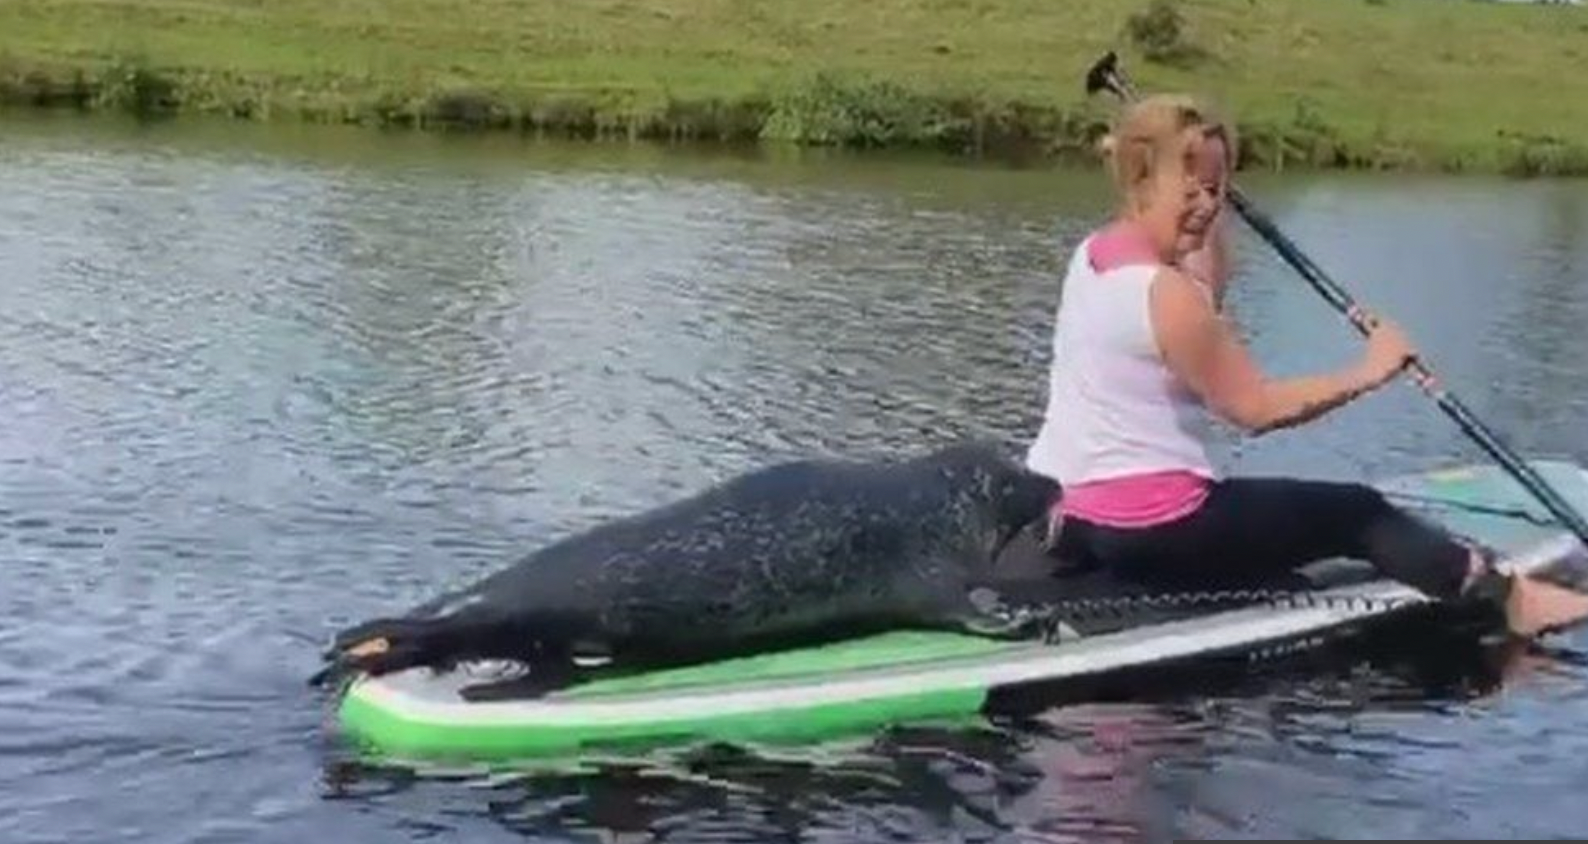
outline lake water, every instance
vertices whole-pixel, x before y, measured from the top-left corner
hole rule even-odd
[[[1023,443],[1038,420],[1059,256],[1109,210],[1099,174],[912,158],[691,151],[188,122],[148,125],[10,114],[0,126],[0,841],[15,842],[837,840],[1114,841],[1199,837],[1548,837],[1580,835],[1588,825],[1588,702],[1582,633],[1557,638],[1540,653],[1491,655],[1453,671],[1416,652],[1379,664],[1260,676],[1121,702],[1069,702],[976,729],[911,729],[779,756],[753,749],[665,753],[643,764],[505,777],[423,777],[351,767],[331,725],[329,701],[303,684],[329,631],[497,568],[556,536],[676,498],[750,468],[797,456],[903,454],[974,434]],[[1588,459],[1588,183],[1379,176],[1245,177],[1242,184],[1290,235],[1364,300],[1402,321],[1453,390],[1518,449],[1531,455]],[[1400,385],[1303,430],[1219,445],[1228,469],[1358,479],[1483,458],[1481,452],[1415,390]],[[1283,374],[1341,365],[1357,352],[1353,333],[1245,229],[1231,307],[1265,364]]]

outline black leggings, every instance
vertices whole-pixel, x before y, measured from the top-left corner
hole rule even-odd
[[[1240,588],[1271,582],[1307,563],[1334,557],[1369,560],[1385,575],[1441,600],[1457,597],[1469,571],[1470,549],[1445,533],[1390,504],[1380,492],[1366,485],[1281,478],[1228,478],[1215,483],[1208,498],[1196,512],[1169,523],[1134,529],[1103,526],[1069,516],[1061,526],[1057,549],[1060,555],[1085,563],[1102,564],[1123,578],[1178,589]]]

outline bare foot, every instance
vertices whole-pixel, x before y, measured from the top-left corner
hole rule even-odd
[[[1518,576],[1513,579],[1513,585],[1505,605],[1508,626],[1514,635],[1532,637],[1588,619],[1588,595],[1540,580]]]

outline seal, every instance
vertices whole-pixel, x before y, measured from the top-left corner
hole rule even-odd
[[[651,669],[826,642],[894,628],[947,629],[995,637],[1022,637],[1035,632],[1030,616],[1001,614],[995,563],[1003,546],[1044,513],[1058,485],[1013,463],[988,441],[967,441],[900,461],[806,459],[755,470],[677,502],[607,523],[551,544],[474,584],[418,606],[403,616],[372,620],[342,631],[324,656],[328,665],[312,682],[343,672],[377,674],[419,666],[441,669],[469,660],[512,660],[529,666],[528,677],[515,682],[514,696],[540,694],[575,681],[595,663]]]

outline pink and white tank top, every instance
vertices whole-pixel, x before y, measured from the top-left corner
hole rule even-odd
[[[1057,480],[1063,486],[1062,513],[1102,524],[1138,527],[1173,520],[1194,511],[1206,497],[1210,481],[1219,477],[1193,427],[1202,410],[1200,400],[1177,379],[1162,360],[1150,319],[1149,289],[1162,263],[1134,231],[1117,226],[1089,236],[1071,257],[1056,315],[1045,418],[1025,461],[1031,470]]]

